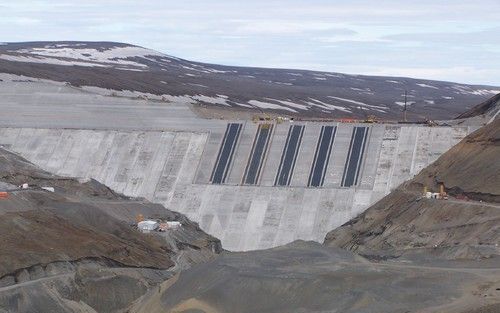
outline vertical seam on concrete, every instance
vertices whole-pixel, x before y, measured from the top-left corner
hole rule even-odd
[[[372,127],[366,127],[365,130],[365,137],[363,140],[363,146],[361,150],[361,153],[359,157],[358,172],[357,170],[356,176],[354,181],[354,185],[357,186],[359,183],[359,179],[364,171],[366,164],[365,159],[366,161],[365,153],[370,149],[367,149],[372,133]]]
[[[215,172],[219,165],[220,159],[221,154],[226,142],[230,127],[231,124],[229,122],[226,127],[226,130],[223,137],[221,142],[219,146],[219,150],[214,164],[212,172],[210,178],[210,182],[212,182],[214,177]]]
[[[314,174],[315,166],[316,168],[317,159],[319,152],[322,140],[324,136],[325,128],[325,126],[322,126],[320,131],[320,135],[317,141],[315,152],[312,165],[310,169],[310,172],[307,185],[309,188],[311,185],[311,184]]]
[[[352,149],[354,141],[355,135],[357,133],[358,129],[357,127],[354,127],[351,134],[351,138],[348,152],[344,166],[343,173],[343,175],[341,183],[341,187],[345,187],[345,181],[348,169],[350,162],[350,158],[352,153]]]
[[[225,166],[222,179],[222,183],[225,183],[227,177],[232,168],[233,164],[233,162],[232,161],[236,150],[238,149],[240,141],[239,140],[240,135],[243,128],[243,124],[239,123],[235,123],[237,126],[238,124],[237,129],[233,143],[231,147],[231,150]]]
[[[357,186],[358,184],[359,177],[360,173],[363,169],[364,162],[365,158],[364,153],[365,155],[366,145],[369,138],[368,137],[369,131],[371,134],[371,128],[369,127],[364,127],[365,134],[363,139],[362,146],[358,161],[356,175],[355,174],[354,186]]]
[[[320,186],[323,186],[327,169],[328,168],[331,154],[336,135],[336,130],[337,130],[336,126],[332,126],[332,132],[327,149],[328,152],[326,156],[325,161],[323,165],[322,173],[321,175]]]
[[[255,182],[256,185],[260,183],[260,179],[262,174],[262,169],[264,166],[264,164],[267,159],[268,151],[270,147],[271,138],[273,134],[274,125],[270,123],[268,134],[266,140],[265,146],[259,162],[260,162],[258,171],[257,176]]]
[[[290,169],[288,173],[288,179],[286,183],[286,186],[289,186],[294,174],[294,170],[299,153],[301,151],[302,145],[302,140],[304,132],[305,126],[302,125],[298,127],[300,127],[300,132],[298,140],[297,138],[297,143],[292,161],[292,163]]]

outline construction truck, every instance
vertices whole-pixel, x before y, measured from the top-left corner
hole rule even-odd
[[[374,115],[370,115],[362,122],[365,123],[378,123],[378,121]]]
[[[260,121],[272,121],[272,117],[268,114],[264,113],[263,115],[255,115],[252,117],[252,121],[255,123],[259,122]]]

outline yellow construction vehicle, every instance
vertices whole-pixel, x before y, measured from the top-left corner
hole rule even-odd
[[[362,122],[367,123],[377,123],[378,121],[374,115],[370,115]]]
[[[445,190],[445,188],[444,183],[441,183],[440,186],[440,192],[439,190],[440,199],[444,200],[448,200],[448,196]]]
[[[136,214],[136,223],[140,223],[140,222],[144,221],[144,216],[142,214],[138,214],[137,216]]]
[[[255,123],[258,123],[260,121],[272,121],[273,119],[269,114],[265,113],[261,114],[263,115],[255,115],[252,117],[252,121]]]

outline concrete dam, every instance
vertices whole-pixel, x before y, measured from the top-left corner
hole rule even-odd
[[[351,219],[430,163],[469,133],[468,127],[437,127],[299,122],[278,124],[244,121],[231,121],[217,129],[205,132],[141,131],[75,129],[0,128],[0,145],[20,154],[48,171],[61,175],[93,178],[128,196],[141,196],[187,215],[191,219],[199,222],[202,229],[221,239],[224,247],[230,250],[247,250],[273,247],[299,239],[322,241],[327,232]]]
[[[46,83],[4,81],[0,86],[0,144],[46,170],[60,175],[93,178],[126,195],[142,197],[184,214],[198,222],[203,230],[221,239],[225,250],[247,250],[273,247],[298,239],[322,241],[326,233],[354,217],[403,182],[412,177],[472,131],[476,127],[429,127],[421,125],[329,123],[311,122],[256,123],[246,120],[203,119],[186,103],[162,103],[146,100],[104,96]]]

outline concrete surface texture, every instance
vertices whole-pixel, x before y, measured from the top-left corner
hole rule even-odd
[[[221,184],[211,183],[210,178],[216,163],[223,155],[219,152],[225,141],[226,127],[208,132],[113,131],[109,130],[11,128],[0,128],[0,145],[20,154],[44,169],[62,175],[93,178],[128,196],[141,196],[179,212],[200,223],[201,228],[222,240],[224,248],[231,250],[247,250],[273,247],[298,239],[322,241],[327,232],[344,223],[387,194],[402,182],[410,178],[465,136],[470,129],[462,127],[429,127],[409,126],[328,124],[337,128],[321,187],[308,187],[308,180],[315,157],[315,151],[322,127],[320,123],[303,123],[304,134],[294,161],[289,186],[274,186],[283,151],[292,139],[288,138],[290,123],[275,125],[257,185],[243,185],[242,181],[258,126],[251,122],[238,122],[242,128],[236,141],[231,161],[227,165],[227,177]],[[353,135],[355,127],[365,128],[367,135],[363,154],[356,158],[347,156],[355,154]],[[360,163],[355,169],[358,182],[351,187],[342,187],[343,174],[349,170],[348,159]]]

